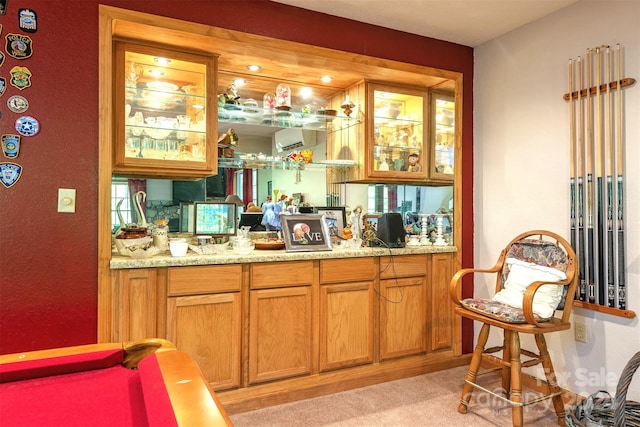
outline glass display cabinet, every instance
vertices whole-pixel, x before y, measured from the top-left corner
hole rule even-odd
[[[427,179],[428,171],[426,166],[428,141],[425,119],[428,110],[427,105],[428,99],[426,89],[387,85],[375,83],[367,83],[367,142],[365,163],[368,179],[384,179],[398,181],[420,181]]]
[[[442,180],[453,182],[454,178],[454,158],[455,136],[455,104],[453,96],[445,93],[437,92],[431,92],[432,127],[431,147],[430,156],[430,171],[429,178],[435,180]]]
[[[215,115],[216,102],[212,102],[210,93],[215,91],[216,68],[217,58],[211,55],[187,53],[150,46],[119,42],[115,44],[114,101],[114,171],[137,175],[178,177],[183,176],[206,176],[216,174],[217,152],[212,135],[217,135],[217,123]]]

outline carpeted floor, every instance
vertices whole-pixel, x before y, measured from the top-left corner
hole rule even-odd
[[[298,427],[317,427],[321,426],[344,427],[406,426],[475,427],[511,426],[511,409],[509,405],[476,388],[467,414],[458,414],[457,409],[467,366],[448,370],[380,384],[321,397],[275,406],[230,416],[236,427]],[[546,427],[557,426],[557,420],[550,399],[524,408],[524,426]],[[500,386],[496,375],[486,375],[481,382],[486,388],[496,389]],[[524,399],[531,398],[531,392],[526,389],[522,391]]]

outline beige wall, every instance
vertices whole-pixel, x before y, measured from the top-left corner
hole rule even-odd
[[[569,238],[569,194],[570,158],[568,105],[561,96],[568,91],[568,63],[570,58],[584,57],[586,49],[604,44],[614,46],[619,42],[623,48],[623,77],[640,78],[640,1],[598,1],[582,0],[574,5],[478,47],[475,51],[475,218],[475,266],[492,266],[501,248],[517,233],[530,229],[541,228],[553,230]],[[574,309],[575,319],[586,323],[588,330],[588,344],[574,342],[574,330],[563,332],[549,341],[549,345],[561,386],[585,395],[604,388],[613,393],[620,373],[631,356],[640,349],[640,325],[637,317],[631,320],[581,309]],[[640,314],[640,169],[638,165],[640,158],[640,83],[625,90],[627,160],[625,175],[626,184],[625,229],[627,234],[628,308]],[[637,375],[629,395],[640,401],[640,380]],[[476,292],[486,295],[492,285],[479,283]]]

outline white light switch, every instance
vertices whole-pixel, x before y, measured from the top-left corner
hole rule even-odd
[[[58,212],[71,213],[75,213],[76,197],[76,189],[68,189],[58,188]]]

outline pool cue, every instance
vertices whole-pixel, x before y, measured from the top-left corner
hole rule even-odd
[[[579,141],[578,148],[579,163],[577,164],[578,174],[578,222],[579,274],[580,278],[579,291],[579,301],[587,301],[587,289],[586,262],[588,250],[585,244],[587,230],[585,226],[585,199],[584,194],[586,182],[586,150],[584,124],[584,99],[582,95],[584,68],[584,60],[579,56],[577,73],[578,81],[578,128],[579,132],[578,137]]]
[[[581,230],[578,223],[578,211],[581,211],[579,194],[578,183],[579,180],[578,175],[579,166],[578,159],[579,148],[577,144],[576,133],[576,104],[573,97],[574,87],[574,59],[569,59],[569,95],[570,143],[570,214],[571,236],[571,244],[574,249],[575,253],[580,254],[582,249],[580,234]],[[575,289],[575,299],[580,300],[580,285]],[[578,268],[582,267],[580,260]],[[578,88],[579,95],[581,88]],[[581,277],[583,273],[579,273]]]
[[[587,248],[586,259],[587,265],[585,269],[587,284],[587,294],[588,302],[595,303],[596,299],[595,272],[595,262],[596,258],[595,253],[594,236],[595,188],[593,184],[593,177],[595,166],[595,149],[593,131],[593,107],[590,94],[590,88],[592,84],[593,53],[591,49],[588,49],[586,55],[586,80],[587,94],[586,98],[587,116],[587,126],[585,146],[587,150],[587,175],[586,179],[587,205]]]
[[[620,45],[617,43],[616,50],[617,93],[617,102],[618,106],[616,120],[616,140],[614,161],[616,173],[618,174],[617,187],[617,197],[613,200],[617,202],[617,231],[618,239],[617,243],[618,261],[618,309],[626,309],[625,257],[624,238],[624,225],[623,186],[624,164],[622,130],[622,109],[621,72],[621,54]]]
[[[594,145],[595,154],[594,155],[595,162],[594,173],[596,188],[596,210],[594,217],[595,244],[597,249],[596,257],[597,261],[596,268],[596,304],[605,305],[606,287],[606,251],[605,253],[606,230],[604,226],[604,221],[605,215],[603,215],[605,207],[604,198],[603,181],[605,166],[604,168],[605,161],[603,141],[603,126],[602,93],[601,87],[602,81],[602,46],[596,47],[595,66],[596,91],[595,108],[595,115],[596,121]]]
[[[570,163],[570,242],[576,254],[578,251],[576,235],[577,229],[576,223],[577,217],[576,213],[577,207],[576,194],[577,190],[576,185],[576,149],[575,126],[575,114],[573,98],[573,60],[570,58],[568,69],[569,97],[569,113]],[[576,288],[576,294],[578,294],[578,290]]]
[[[612,196],[612,153],[612,131],[613,119],[612,115],[611,88],[611,54],[610,47],[606,46],[606,74],[605,79],[607,83],[606,88],[606,109],[605,132],[605,139],[603,149],[603,159],[605,159],[605,166],[603,169],[603,180],[606,176],[606,185],[604,188],[604,198],[606,201],[606,249],[606,269],[607,273],[606,277],[607,295],[606,302],[608,307],[615,307],[615,301],[616,289],[614,277],[613,249]]]

